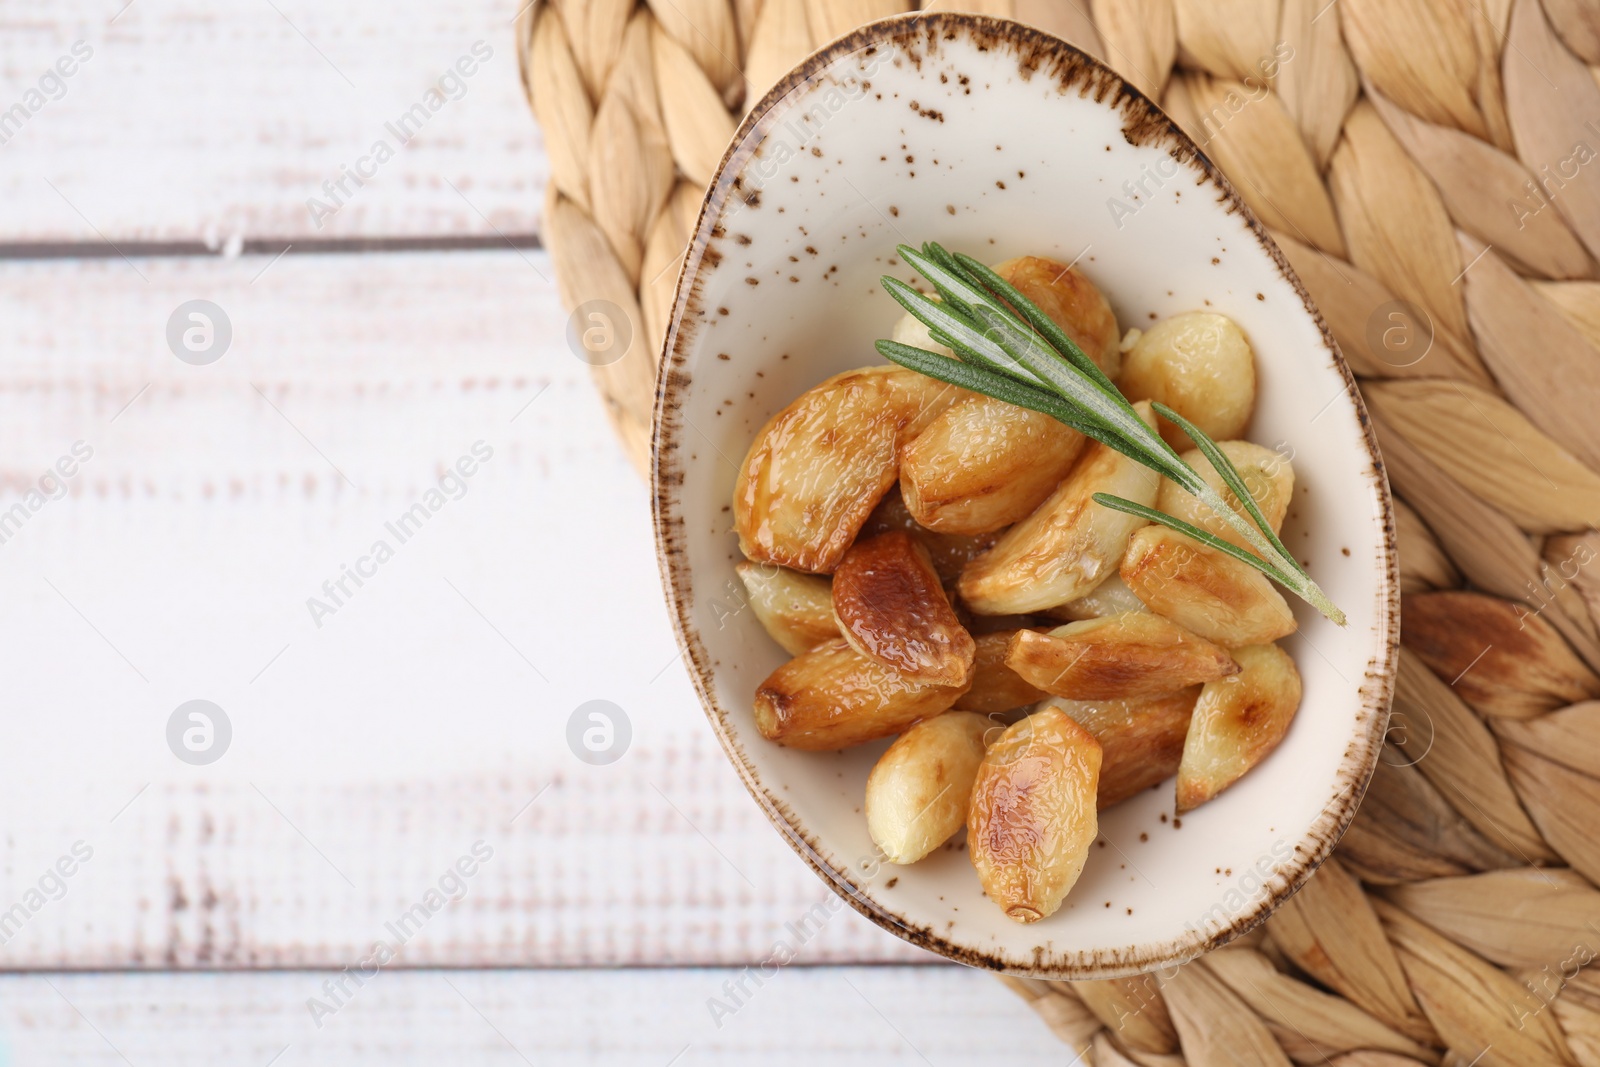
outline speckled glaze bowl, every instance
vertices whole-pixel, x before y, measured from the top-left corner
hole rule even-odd
[[[1153,104],[1104,66],[1065,43],[1014,23],[964,14],[902,16],[866,27],[811,56],[745,118],[709,192],[682,276],[659,389],[654,455],[655,522],[666,593],[708,718],[751,794],[804,860],[857,910],[893,933],[960,962],[1022,975],[1072,979],[1115,977],[1183,962],[1255,926],[1311,875],[1350,823],[1378,757],[1387,722],[1398,633],[1398,591],[1391,508],[1384,473],[1357,389],[1322,320],[1276,246],[1220,173]],[[883,272],[909,277],[893,248],[931,239],[994,261],[1029,252],[1074,262],[1108,295],[1124,330],[1183,310],[1209,308],[1237,320],[1257,353],[1260,401],[1248,438],[1291,451],[1300,486],[1283,537],[1350,619],[1341,630],[1294,600],[1302,629],[1285,643],[1304,677],[1304,702],[1281,748],[1218,799],[1177,820],[1170,784],[1101,813],[1101,839],[1062,910],[1037,924],[1017,925],[984,896],[963,847],[954,843],[912,867],[879,863],[862,811],[865,776],[888,742],[830,754],[787,750],[760,738],[751,713],[754,690],[786,657],[743,604],[730,506],[737,466],[762,422],[809,387],[842,370],[881,362],[871,342],[887,336],[901,311],[878,285]]]

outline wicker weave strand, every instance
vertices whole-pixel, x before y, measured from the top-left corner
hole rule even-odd
[[[1074,1051],[1099,1067],[1316,1063],[1363,1067],[1417,1064],[1600,1067],[1600,838],[1600,422],[1591,411],[1600,390],[1600,180],[1587,165],[1600,151],[1600,14],[1598,0],[1014,0],[986,0],[961,7],[1031,22],[1099,56],[1165,107],[1225,171],[1289,256],[1363,383],[1397,494],[1405,621],[1394,730],[1359,818],[1330,862],[1258,931],[1173,973],[1107,982],[1059,983],[1005,979]],[[609,299],[642,327],[644,343],[595,375],[619,434],[642,468],[647,452],[655,373],[675,285],[703,188],[743,110],[808,52],[865,22],[911,8],[906,0],[545,0],[520,18],[526,88],[549,149],[551,178],[545,235],[567,305]],[[1373,316],[1399,300],[1423,311],[1433,333],[1427,359],[1395,359],[1372,335]]]

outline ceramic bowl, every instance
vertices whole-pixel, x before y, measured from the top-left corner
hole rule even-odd
[[[1152,103],[1100,63],[1058,40],[1014,23],[965,14],[905,15],[868,26],[814,54],[779,84],[744,119],[709,191],[679,285],[658,396],[653,479],[657,541],[671,613],[712,726],[751,794],[804,860],[857,910],[900,937],[967,964],[1044,978],[1105,978],[1183,962],[1253,927],[1312,874],[1350,823],[1378,757],[1387,722],[1398,633],[1398,588],[1391,508],[1385,476],[1356,386],[1322,319],[1276,246],[1216,167]],[[1031,926],[1014,923],[983,895],[960,839],[912,867],[879,863],[863,815],[864,779],[887,742],[826,754],[787,750],[758,736],[751,707],[756,686],[787,658],[743,604],[730,506],[737,465],[763,422],[809,387],[846,369],[882,362],[873,349],[901,314],[878,282],[884,272],[910,278],[894,247],[931,240],[994,261],[1029,252],[1075,263],[1108,295],[1124,331],[1188,309],[1213,309],[1239,322],[1256,350],[1260,396],[1249,439],[1291,452],[1299,483],[1283,538],[1350,619],[1340,629],[1292,598],[1302,627],[1286,644],[1304,678],[1304,703],[1280,748],[1215,801],[1175,819],[1171,783],[1101,813],[1101,839],[1061,911]]]

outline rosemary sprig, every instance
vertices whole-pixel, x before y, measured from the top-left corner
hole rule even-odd
[[[898,250],[903,259],[937,290],[937,300],[892,277],[881,278],[886,291],[929,329],[932,339],[956,352],[958,359],[888,340],[877,341],[876,348],[887,359],[935,379],[1047,414],[1177,483],[1244,536],[1254,554],[1172,516],[1123,498],[1097,492],[1095,502],[1171,528],[1252,566],[1301,597],[1336,624],[1345,625],[1345,616],[1303,569],[1273,531],[1235,467],[1209,436],[1165,405],[1153,404],[1154,410],[1186,431],[1248,513],[1241,515],[1142,418],[1116,386],[1056,323],[1020,292],[983,263],[928,242],[920,251],[902,244]]]

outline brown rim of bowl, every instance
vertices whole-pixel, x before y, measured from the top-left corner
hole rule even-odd
[[[694,236],[678,279],[674,307],[657,386],[651,462],[653,515],[662,580],[681,650],[689,656],[696,691],[723,749],[753,798],[797,853],[842,898],[864,916],[895,935],[963,964],[1032,977],[1077,980],[1124,976],[1190,960],[1253,929],[1302,886],[1331,853],[1354,817],[1377,764],[1388,722],[1398,652],[1400,603],[1394,518],[1387,477],[1369,417],[1353,377],[1327,325],[1289,263],[1229,181],[1182,130],[1149,99],[1098,60],[1054,36],[1013,21],[972,14],[936,12],[899,15],[863,26],[813,53],[765,93],[740,123],[703,200]],[[982,41],[1008,46],[1028,73],[1054,74],[1062,84],[1122,112],[1125,135],[1139,145],[1165,143],[1180,164],[1195,167],[1218,190],[1230,211],[1239,214],[1313,317],[1360,422],[1381,506],[1384,531],[1382,605],[1375,627],[1380,631],[1381,652],[1369,662],[1360,689],[1367,730],[1353,741],[1337,774],[1341,792],[1295,845],[1295,866],[1275,874],[1265,898],[1209,938],[1192,935],[1139,951],[1101,950],[1048,959],[1037,950],[1032,965],[954,944],[925,927],[915,926],[868,895],[825,851],[779,798],[765,790],[728,726],[729,710],[719,704],[709,685],[710,659],[689,616],[691,581],[682,547],[685,524],[673,496],[682,476],[674,453],[682,427],[678,391],[686,385],[684,347],[693,328],[684,329],[684,319],[700,306],[697,284],[705,255],[717,238],[713,228],[745,167],[763,139],[750,135],[771,128],[767,118],[778,103],[842,57],[887,41],[948,40],[963,31]]]

